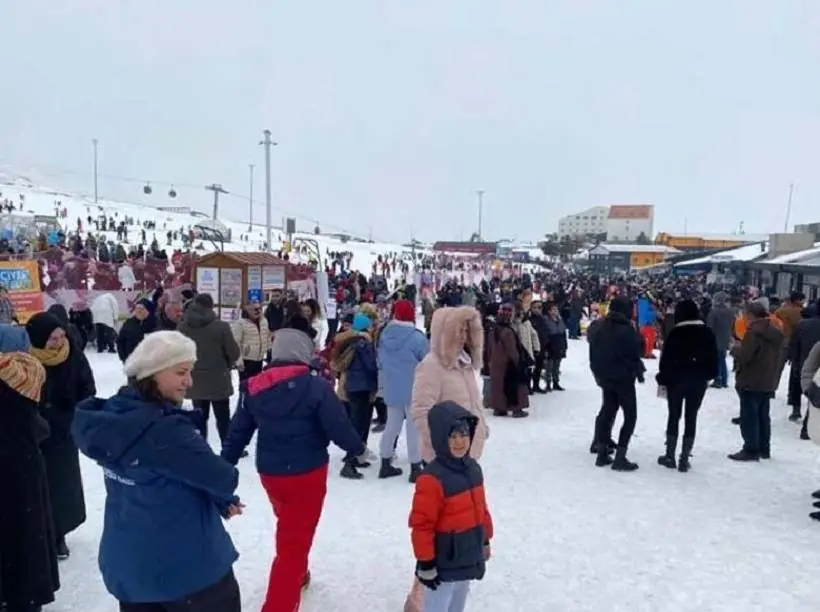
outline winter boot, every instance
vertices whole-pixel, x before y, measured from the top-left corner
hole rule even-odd
[[[564,389],[557,381],[553,383],[552,388],[553,390],[558,391],[565,391],[565,387]]]
[[[678,471],[684,473],[688,472],[691,466],[689,459],[691,455],[691,451],[694,443],[694,439],[685,437],[682,444],[682,448],[678,463]]]
[[[610,454],[614,453],[617,445],[613,440],[609,440],[606,445],[607,452]],[[590,447],[590,454],[597,454],[598,450],[598,444],[594,439]]]
[[[801,440],[805,440],[807,441],[811,439],[808,433],[807,428],[807,423],[805,419],[804,420],[800,434],[800,438]]]
[[[796,407],[792,407],[792,412],[788,418],[792,422],[797,422],[801,421],[803,417],[799,406],[794,406]]]
[[[409,483],[414,484],[423,471],[423,463],[413,463],[410,468]]]
[[[359,473],[356,467],[355,461],[345,461],[342,469],[340,473],[340,476],[347,479],[355,480],[359,480],[364,478],[363,474]]]
[[[70,550],[67,545],[64,537],[59,537],[57,544],[57,557],[58,561],[62,561],[67,560],[70,556]]]
[[[757,462],[760,458],[759,454],[750,452],[745,449],[741,449],[741,450],[735,453],[728,455],[728,458],[734,461],[741,462]]]
[[[629,461],[626,456],[627,448],[619,446],[616,450],[614,461],[612,463],[612,469],[616,471],[630,472],[638,469],[638,464]]]
[[[598,467],[604,467],[612,464],[613,460],[610,453],[609,453],[606,445],[597,444],[596,458],[595,465]]]
[[[658,464],[669,469],[674,469],[677,467],[675,459],[675,452],[677,445],[677,437],[668,436],[666,440],[666,447],[665,454],[658,458]]]
[[[404,472],[399,468],[392,466],[391,459],[381,459],[381,466],[378,475],[378,479],[385,479],[401,475]]]

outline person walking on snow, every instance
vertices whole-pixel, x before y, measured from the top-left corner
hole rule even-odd
[[[656,331],[655,327],[657,320],[657,312],[650,296],[644,293],[637,299],[637,320],[638,326],[643,342],[643,357],[647,359],[655,359],[654,350],[656,342]]]
[[[728,370],[726,362],[727,353],[731,344],[736,313],[732,307],[728,305],[728,295],[723,292],[718,292],[713,295],[712,306],[706,318],[706,324],[712,331],[716,339],[718,372],[712,386],[716,388],[728,388]]]
[[[701,320],[697,305],[692,300],[683,300],[676,305],[674,316],[676,325],[669,334],[662,351],[656,380],[659,386],[665,388],[668,406],[668,416],[666,432],[666,451],[658,460],[659,465],[686,473],[690,467],[689,459],[695,440],[698,412],[706,392],[709,381],[715,379],[719,371],[719,353],[714,333]],[[680,458],[676,465],[675,457],[678,437],[679,421],[683,413],[685,423]]]
[[[92,318],[95,330],[97,349],[98,353],[108,352],[112,353],[116,352],[115,343],[117,337],[116,326],[119,316],[119,306],[114,295],[110,293],[103,293],[94,298],[91,304],[91,310]]]
[[[395,445],[404,422],[405,426],[408,458],[411,466],[410,483],[415,482],[422,469],[418,433],[410,415],[414,374],[418,365],[426,356],[429,351],[429,344],[425,334],[416,328],[415,319],[415,309],[412,303],[407,300],[399,300],[393,306],[393,318],[385,327],[379,337],[377,355],[379,370],[379,379],[383,387],[384,399],[387,405],[388,416],[386,426],[380,442],[381,467],[378,478],[388,478],[401,475],[403,470],[391,465]]]
[[[770,401],[777,387],[782,356],[783,333],[770,322],[768,310],[759,302],[751,302],[747,308],[747,327],[742,342],[734,350],[736,373],[735,380],[740,399],[740,426],[744,444],[741,450],[728,456],[731,460],[743,462],[751,462],[770,458],[771,421],[770,416]]]
[[[186,309],[177,331],[196,342],[198,357],[192,373],[193,383],[187,391],[187,397],[192,400],[194,407],[202,413],[204,422],[203,436],[208,439],[208,423],[211,407],[213,407],[220,442],[224,442],[230,423],[230,399],[233,395],[232,370],[242,355],[233,334],[230,324],[217,318],[214,308],[213,298],[208,294],[200,294],[195,297],[192,304]]]
[[[46,380],[42,390],[39,409],[41,414],[49,426],[50,434],[40,445],[45,460],[59,559],[66,560],[70,554],[65,537],[86,522],[86,510],[81,469],[78,449],[70,434],[77,406],[81,401],[93,396],[96,392],[93,373],[84,353],[75,345],[58,319],[49,313],[38,313],[29,319],[25,328],[31,343],[30,353],[45,367]]]
[[[271,349],[271,367],[246,381],[245,400],[238,408],[223,446],[222,457],[235,466],[257,429],[256,467],[277,519],[276,554],[271,568],[267,593],[262,612],[292,612],[299,609],[301,590],[310,580],[308,560],[314,537],[321,515],[327,488],[329,457],[327,449],[331,440],[354,457],[364,455],[366,446],[348,419],[343,405],[328,382],[308,366],[313,359],[314,343],[306,333],[298,329],[282,328],[276,332]]]
[[[444,307],[436,310],[431,323],[431,342],[430,351],[416,369],[411,402],[411,414],[419,435],[422,459],[428,464],[436,457],[427,415],[435,404],[448,401],[456,403],[478,419],[469,450],[470,457],[478,461],[482,455],[485,442],[489,437],[489,430],[482,405],[482,398],[476,375],[481,369],[484,341],[484,337],[480,315],[476,309],[471,307]],[[423,589],[419,580],[416,578],[405,602],[404,612],[423,612]]]
[[[199,432],[194,411],[181,410],[187,388],[192,384],[191,373],[197,356],[195,343],[176,331],[159,331],[147,337],[132,353],[124,366],[128,384],[110,399],[91,398],[80,404],[71,433],[84,454],[101,465],[105,477],[106,499],[102,537],[100,541],[99,562],[105,587],[119,602],[119,612],[241,612],[240,590],[231,568],[239,556],[222,522],[241,513],[243,506],[235,493],[238,483],[238,470],[214,454]]]
[[[493,536],[493,524],[486,499],[482,471],[477,461],[469,456],[470,445],[479,423],[477,418],[454,402],[443,402],[432,407],[427,416],[429,429],[436,456],[417,480],[409,522],[414,553],[417,561],[416,575],[423,586],[424,612],[464,612],[471,581],[481,579],[485,576],[486,562],[490,557],[490,543]]]
[[[612,469],[618,471],[635,471],[639,466],[628,460],[626,454],[637,420],[637,402],[635,386],[636,380],[643,383],[645,368],[641,360],[641,338],[634,328],[630,316],[632,304],[628,298],[619,297],[612,300],[607,317],[601,322],[590,336],[590,367],[596,382],[602,388],[602,405],[601,412],[596,420],[598,427],[596,434],[597,450],[596,466],[601,467],[612,464]],[[609,455],[608,445],[611,435],[611,428],[619,408],[623,411],[624,418],[619,437],[614,461]]]

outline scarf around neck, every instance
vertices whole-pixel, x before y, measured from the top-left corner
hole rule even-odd
[[[53,367],[64,363],[68,358],[70,350],[70,345],[67,339],[60,348],[54,349],[43,348],[41,349],[33,347],[30,350],[31,354],[41,363],[47,367]]]
[[[14,391],[31,400],[36,402],[40,401],[42,386],[46,377],[44,368],[38,360],[31,355],[24,353],[17,352],[0,354],[0,379]]]

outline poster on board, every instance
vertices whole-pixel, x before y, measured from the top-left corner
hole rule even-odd
[[[220,318],[221,320],[229,323],[233,323],[240,320],[241,316],[241,308],[235,308],[221,307],[220,310]]]
[[[262,290],[267,291],[278,289],[283,290],[285,287],[285,266],[281,265],[262,266]]]
[[[261,290],[263,286],[262,283],[262,270],[261,266],[249,266],[247,269],[247,279],[248,285],[247,287],[248,291],[255,290]]]
[[[197,267],[196,272],[196,289],[199,294],[207,294],[211,296],[215,303],[219,303],[219,268]]]
[[[219,303],[224,307],[239,307],[242,303],[242,270],[234,268],[222,268],[220,272],[220,287],[221,287]]]
[[[36,261],[28,260],[0,261],[0,284],[6,288],[15,313],[20,323],[25,323],[33,314],[43,311],[44,307],[43,295],[40,284],[40,272]]]

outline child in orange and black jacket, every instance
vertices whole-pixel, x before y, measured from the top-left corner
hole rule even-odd
[[[490,558],[490,541],[493,535],[493,526],[485,496],[482,471],[478,463],[468,455],[478,421],[469,411],[453,402],[443,402],[433,406],[427,415],[431,440],[436,456],[417,480],[409,522],[413,547],[417,562],[416,576],[424,587],[424,612],[460,612],[464,610],[471,580],[481,580],[485,573],[485,562]]]

